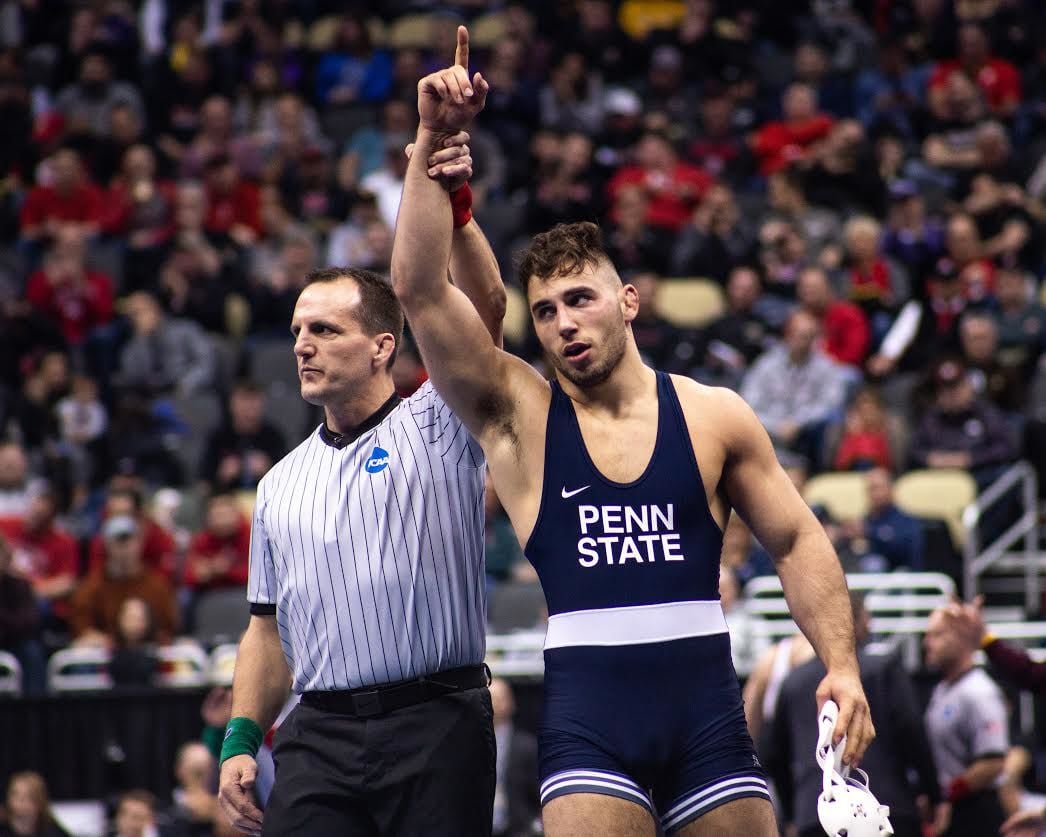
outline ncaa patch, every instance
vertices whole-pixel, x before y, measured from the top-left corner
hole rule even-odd
[[[388,467],[389,461],[389,453],[385,450],[379,447],[375,447],[371,455],[364,463],[364,469],[369,473],[377,473]]]

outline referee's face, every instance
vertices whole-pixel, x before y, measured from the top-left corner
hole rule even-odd
[[[385,372],[385,365],[391,348],[388,334],[372,336],[365,334],[355,314],[360,301],[360,291],[355,281],[347,277],[333,282],[317,282],[307,286],[298,297],[291,325],[302,398],[312,404],[322,406],[337,405],[355,397],[376,378]]]

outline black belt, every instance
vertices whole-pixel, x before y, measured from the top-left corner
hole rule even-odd
[[[484,663],[447,670],[410,680],[349,690],[319,691],[303,692],[301,702],[310,707],[359,718],[375,717],[445,695],[470,689],[487,686],[490,682],[490,671]]]

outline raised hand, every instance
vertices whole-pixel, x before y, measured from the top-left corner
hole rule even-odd
[[[421,126],[431,131],[454,134],[466,128],[484,106],[489,86],[478,71],[470,80],[468,69],[469,53],[469,38],[467,28],[459,25],[457,32],[457,46],[454,64],[446,69],[429,75],[421,79],[418,84],[418,108]]]

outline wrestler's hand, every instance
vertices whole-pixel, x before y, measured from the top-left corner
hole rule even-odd
[[[472,160],[468,143],[470,137],[467,132],[462,131],[444,140],[444,147],[430,155],[428,161],[428,173],[431,178],[438,180],[448,192],[454,192],[470,179],[473,173]],[[412,156],[415,144],[410,142],[404,150],[409,161]]]
[[[254,758],[246,754],[241,754],[227,759],[221,766],[219,789],[219,805],[231,824],[241,832],[256,837],[261,834],[263,812],[255,805],[252,792],[257,775],[257,764]]]
[[[875,737],[875,733],[866,696],[861,683],[859,670],[855,662],[852,667],[830,670],[819,685],[816,694],[818,712],[829,698],[839,706],[839,715],[833,734],[833,747],[846,735],[846,745],[843,757],[844,764],[857,767],[867,748]]]
[[[468,71],[469,49],[468,30],[463,26],[459,26],[457,32],[458,39],[454,65],[424,77],[418,82],[418,109],[421,126],[431,131],[450,134],[454,134],[466,128],[483,108],[489,86],[478,71],[470,80]]]

